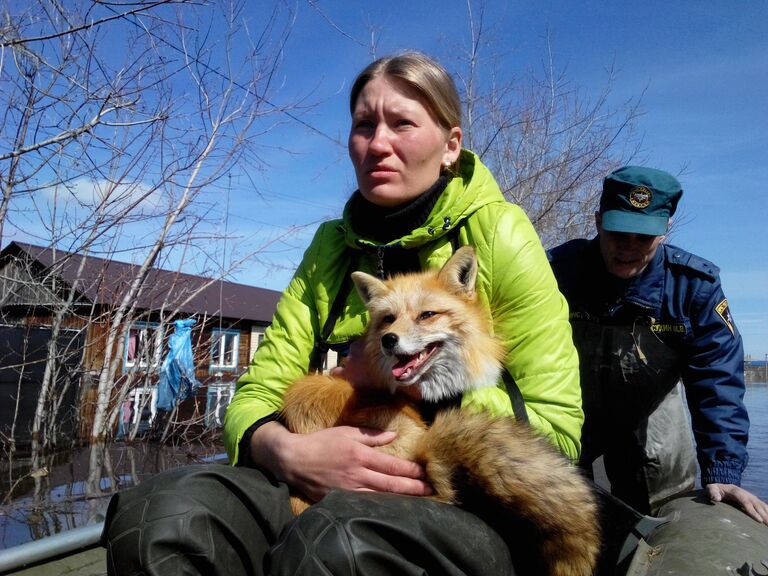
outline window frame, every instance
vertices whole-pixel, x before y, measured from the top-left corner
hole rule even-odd
[[[241,334],[239,330],[215,328],[211,330],[209,360],[209,371],[234,371],[238,369],[239,353],[239,347]],[[214,340],[218,334],[225,338],[228,336],[233,338],[232,349],[232,364],[216,363],[214,357]],[[222,350],[220,347],[219,360],[222,360],[221,355],[226,353],[226,346]]]
[[[154,322],[137,321],[131,323],[126,331],[124,344],[123,359],[123,368],[127,371],[156,371],[160,368],[162,359],[163,337],[163,328],[160,323]],[[150,331],[155,331],[154,350],[152,354],[152,360],[151,364],[144,363],[141,359],[130,361],[128,357],[130,341],[130,332],[135,329],[146,334]]]
[[[205,424],[208,429],[223,428],[224,415],[229,404],[235,392],[236,386],[236,382],[222,382],[218,382],[209,384],[207,389],[206,398]]]

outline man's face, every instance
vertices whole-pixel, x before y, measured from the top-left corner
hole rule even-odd
[[[595,214],[597,229],[599,233],[599,242],[601,254],[606,268],[610,274],[622,279],[629,279],[640,275],[654,257],[658,247],[663,240],[665,236],[654,236],[634,233],[612,232],[603,229],[600,212]]]

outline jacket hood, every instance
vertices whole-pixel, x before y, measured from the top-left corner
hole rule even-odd
[[[480,208],[488,204],[505,201],[495,180],[490,172],[473,152],[463,149],[460,154],[459,173],[451,179],[446,188],[437,200],[435,205],[427,219],[421,226],[410,233],[385,245],[389,246],[396,245],[406,248],[418,247],[447,234]],[[376,241],[355,233],[350,223],[350,204],[348,201],[339,224],[343,231],[346,245],[356,248],[367,246],[380,246]]]

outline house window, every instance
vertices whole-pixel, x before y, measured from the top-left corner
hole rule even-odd
[[[124,364],[126,368],[156,369],[160,363],[162,340],[162,331],[160,326],[156,324],[144,323],[134,323],[128,330],[125,341],[125,347]]]
[[[237,368],[239,339],[240,335],[238,331],[213,330],[211,337],[211,369],[220,369],[231,370]]]
[[[227,407],[231,400],[234,394],[236,386],[234,382],[225,383],[219,382],[214,384],[209,385],[207,391],[207,401],[205,419],[206,426],[209,428],[222,428]]]
[[[142,436],[148,432],[157,414],[157,385],[148,387],[140,387],[130,391],[123,401],[120,411],[117,439],[132,438],[136,435]]]
[[[263,327],[253,327],[251,330],[250,344],[249,353],[249,360],[252,360],[257,349],[261,344],[264,337]]]

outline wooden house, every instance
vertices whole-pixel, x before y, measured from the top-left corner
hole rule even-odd
[[[118,261],[12,241],[0,254],[0,433],[23,441],[37,400],[51,341],[55,339],[59,360],[55,388],[66,391],[59,417],[71,434],[90,435],[97,381],[107,356],[110,329],[132,283],[136,278],[140,267]],[[152,268],[136,298],[128,302],[128,320],[120,323],[111,351],[115,391],[126,387],[116,434],[120,434],[155,417],[154,405],[159,368],[167,351],[167,338],[173,330],[173,319],[195,318],[192,339],[196,378],[202,384],[193,398],[181,404],[179,414],[198,417],[196,421],[210,427],[219,427],[236,380],[248,364],[274,314],[280,292],[177,272]]]

